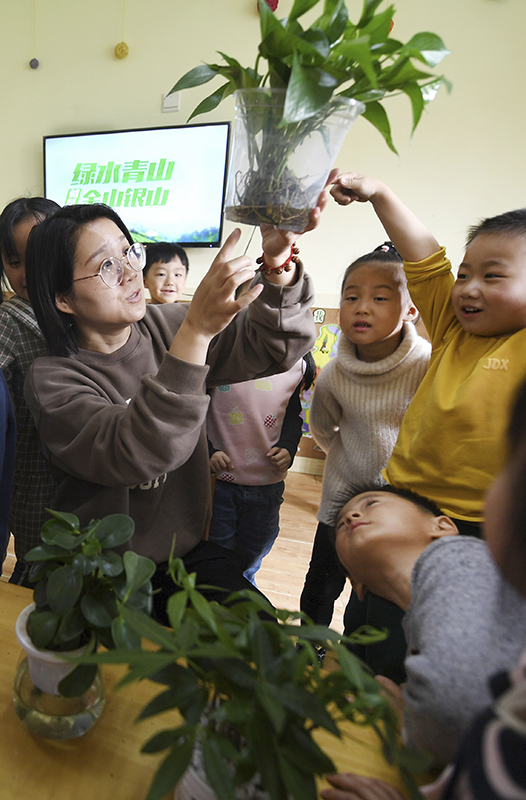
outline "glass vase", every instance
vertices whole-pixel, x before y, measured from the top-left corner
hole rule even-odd
[[[58,684],[77,666],[65,660],[62,656],[76,657],[84,653],[85,648],[62,654],[36,648],[31,641],[26,631],[27,619],[34,607],[32,603],[19,616],[16,625],[16,635],[23,649],[17,665],[13,687],[13,700],[17,714],[32,733],[49,739],[62,740],[80,737],[91,728],[101,715],[105,701],[105,686],[103,676],[99,666],[91,687],[79,697],[66,697],[59,692]]]
[[[349,127],[365,109],[365,104],[352,99],[335,97],[315,116],[297,123],[281,124],[286,93],[285,89],[257,88],[239,90],[234,93],[236,112],[225,212],[226,218],[234,222],[255,225],[269,224],[282,229],[301,232],[306,228],[311,213],[326,182]]]

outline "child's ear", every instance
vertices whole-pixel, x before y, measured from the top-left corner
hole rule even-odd
[[[404,317],[404,321],[409,321],[416,322],[419,315],[417,308],[411,303],[406,310]]]
[[[434,517],[434,530],[432,534],[432,538],[435,539],[450,535],[458,535],[459,531],[452,519],[445,515]]]
[[[67,296],[60,294],[55,294],[55,305],[57,309],[65,313],[74,314],[74,312],[70,305],[69,301]]]

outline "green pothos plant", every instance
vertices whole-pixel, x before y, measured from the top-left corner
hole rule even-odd
[[[150,579],[155,571],[154,562],[127,549],[122,556],[116,549],[127,543],[134,533],[134,522],[129,516],[121,514],[109,515],[100,520],[93,520],[82,530],[78,518],[73,514],[50,511],[52,518],[43,525],[40,535],[42,542],[27,553],[26,560],[32,564],[28,579],[35,584],[34,593],[35,608],[28,617],[27,632],[35,647],[61,652],[73,650],[88,643],[93,651],[100,644],[107,648],[134,648],[140,646],[140,637],[126,621],[121,610],[132,607],[149,615],[152,607],[152,587]],[[64,696],[79,696],[89,689],[97,671],[95,666],[78,665],[60,684],[59,689]]]
[[[311,624],[297,625],[300,613],[273,609],[263,596],[251,591],[231,595],[224,605],[208,601],[196,585],[196,573],[188,574],[181,559],[170,560],[169,569],[177,588],[166,606],[171,628],[165,628],[146,615],[129,607],[120,609],[126,623],[151,645],[130,650],[118,649],[81,658],[84,663],[125,663],[129,669],[120,686],[148,678],[162,687],[160,693],[141,711],[140,720],[178,709],[181,722],[156,734],[142,749],[146,754],[167,751],[149,789],[148,800],[162,800],[177,784],[200,753],[206,778],[220,800],[236,800],[236,788],[249,783],[267,792],[272,800],[317,800],[316,776],[336,771],[330,756],[316,743],[315,732],[322,729],[339,738],[347,720],[374,730],[386,760],[398,766],[412,798],[421,797],[411,775],[430,763],[419,753],[399,743],[397,717],[384,691],[366,667],[346,648],[351,642],[370,643],[386,635],[366,628],[347,638],[328,628]],[[331,670],[320,667],[314,646],[321,644],[328,649],[325,661],[333,662]]]
[[[171,93],[205,84],[218,76],[224,80],[223,84],[196,107],[189,118],[211,111],[236,90],[267,86],[287,90],[281,126],[290,126],[291,134],[298,124],[311,119],[335,97],[353,98],[366,104],[363,115],[382,135],[390,149],[395,152],[389,119],[384,103],[387,98],[402,94],[408,97],[412,108],[413,130],[417,127],[425,106],[433,99],[441,86],[451,87],[446,78],[431,72],[449,52],[438,34],[427,32],[416,33],[406,44],[393,35],[395,5],[385,7],[384,0],[364,0],[358,22],[351,22],[346,0],[294,0],[289,15],[280,20],[266,2],[259,2],[261,37],[253,67],[244,67],[232,56],[219,51],[224,63],[218,64],[205,63],[190,70],[171,88]],[[301,25],[301,18],[321,3],[322,13],[308,26]]]

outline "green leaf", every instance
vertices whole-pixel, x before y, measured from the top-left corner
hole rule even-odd
[[[420,120],[422,112],[424,108],[424,100],[422,95],[422,91],[418,84],[415,82],[406,85],[403,89],[404,92],[410,99],[412,107],[413,119],[412,133],[414,132]]]
[[[175,746],[179,740],[183,739],[189,734],[194,735],[194,727],[190,726],[182,725],[177,728],[163,730],[151,737],[141,749],[141,753],[148,753],[146,754],[156,753]]]
[[[366,104],[366,110],[364,111],[362,116],[370,122],[381,134],[384,138],[389,148],[396,154],[399,154],[392,141],[390,124],[386,113],[382,105],[378,102],[371,102]]]
[[[64,532],[63,527],[54,529],[50,526],[47,530],[44,525],[39,535],[44,543],[50,545],[54,545],[61,548],[66,551],[70,551],[80,545],[80,538],[79,536],[69,532]],[[50,521],[52,526],[56,526],[58,524],[54,521]]]
[[[57,632],[56,637],[57,644],[62,644],[76,640],[77,643],[71,645],[71,649],[75,649],[78,645],[78,641],[80,637],[84,632],[86,628],[86,623],[78,607],[78,605],[61,615],[60,622]]]
[[[314,115],[329,101],[332,96],[336,82],[330,75],[315,68],[306,68],[302,67],[296,54],[295,54],[284,106],[283,119],[284,123],[298,122]]]
[[[124,602],[150,580],[156,569],[155,563],[150,559],[140,555],[131,550],[129,550],[124,553],[123,559],[126,576],[126,594]]]
[[[79,697],[88,691],[94,680],[98,669],[97,665],[83,665],[79,665],[60,682],[58,688],[61,694],[66,697]]]
[[[278,755],[281,774],[289,794],[296,800],[316,800],[318,798],[314,776],[308,772],[299,768],[294,764],[287,760],[284,754],[280,753]]]
[[[188,118],[188,122],[193,118],[201,114],[210,112],[216,108],[220,103],[224,99],[235,91],[235,87],[230,83],[225,84],[212,94],[199,103]]]
[[[177,652],[178,648],[172,633],[163,626],[143,613],[122,605],[120,610],[124,618],[136,631],[139,635],[164,648],[172,652]]]
[[[175,633],[179,630],[182,618],[187,605],[188,593],[184,590],[179,590],[170,596],[167,603],[167,612],[170,625]]]
[[[184,89],[190,88],[204,84],[213,79],[218,73],[217,69],[207,64],[203,64],[192,69],[179,79],[168,93],[169,95]]]
[[[29,562],[38,562],[53,561],[59,558],[64,559],[64,550],[59,547],[47,545],[38,545],[30,550],[25,556],[25,560]]]
[[[111,634],[114,644],[119,648],[131,650],[136,649],[140,649],[141,645],[141,638],[137,632],[125,621],[122,615],[119,615],[112,620],[111,625]]]
[[[183,776],[190,763],[193,751],[194,741],[193,737],[188,737],[188,739],[180,745],[173,748],[161,764],[157,771],[149,790],[146,800],[163,800],[167,794],[173,792],[174,788]]]
[[[421,32],[413,36],[405,46],[404,50],[416,57],[422,59],[429,67],[434,67],[440,63],[450,52],[446,47],[442,39],[437,34],[426,32]]]
[[[192,604],[200,618],[204,621],[213,632],[217,632],[217,625],[213,609],[210,603],[199,591],[194,589],[189,592],[189,597]]]
[[[96,537],[103,545],[104,549],[117,547],[128,541],[133,535],[135,527],[135,523],[129,516],[122,514],[113,514],[105,517],[98,524],[96,530]]]
[[[357,25],[358,28],[364,28],[371,21],[374,16],[376,10],[383,0],[364,0],[364,3],[361,17]]]
[[[119,575],[123,572],[123,559],[120,554],[112,550],[105,550],[101,553],[97,554],[94,558],[95,565],[100,569],[103,574],[109,577],[115,577]]]
[[[334,49],[333,56],[335,62],[336,68],[347,69],[354,61],[358,64],[373,87],[377,89],[378,85],[377,75],[374,66],[374,62],[371,54],[369,37],[361,37],[349,42],[343,42]],[[339,59],[343,59],[343,65],[337,63]]]
[[[61,614],[71,609],[79,599],[82,590],[83,582],[83,576],[71,566],[65,565],[58,568],[49,575],[47,585],[46,595],[47,601],[52,610],[59,614]]]
[[[290,12],[289,16],[289,20],[295,20],[307,12],[319,2],[319,0],[294,0],[293,6]]]
[[[60,618],[58,614],[51,611],[42,611],[35,609],[30,613],[27,623],[27,631],[30,638],[34,645],[41,649],[47,648],[52,642],[59,625]]]
[[[61,521],[71,530],[80,530],[80,523],[78,518],[76,515],[69,513],[56,511],[46,508],[46,511],[52,515],[56,519]],[[45,527],[49,521],[43,524]]]
[[[349,22],[348,13],[345,0],[333,0],[332,4],[326,3],[323,15],[314,23],[316,27],[324,31],[330,43],[337,42],[345,32]]]
[[[228,766],[216,741],[205,736],[202,740],[203,752],[203,761],[206,774],[210,785],[214,790],[220,800],[231,800],[234,796],[234,786],[231,774]]]
[[[106,589],[101,589],[96,593],[90,594],[86,594],[81,597],[80,605],[82,612],[87,620],[96,628],[110,628],[112,621],[117,615],[117,605],[115,597],[109,588]]]
[[[76,554],[71,562],[71,566],[80,573],[85,576],[93,573],[97,569],[98,565],[95,556],[89,556],[82,552]]]

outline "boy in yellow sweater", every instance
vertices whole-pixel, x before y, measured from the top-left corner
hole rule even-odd
[[[371,202],[390,239],[403,257],[410,293],[430,336],[433,348],[429,367],[403,420],[397,443],[383,475],[393,486],[410,489],[433,500],[443,512],[454,519],[461,533],[477,534],[482,517],[484,493],[505,462],[505,428],[513,398],[526,373],[526,208],[486,219],[469,231],[464,258],[455,280],[444,250],[429,231],[386,185],[375,179],[347,172],[337,178],[331,191],[334,198],[341,206],[357,202]]]

